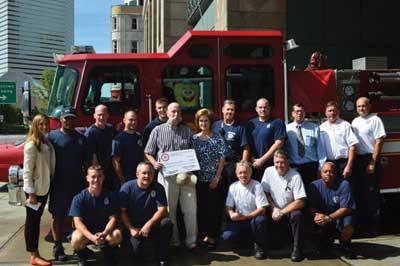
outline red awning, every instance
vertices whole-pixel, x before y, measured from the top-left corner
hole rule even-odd
[[[304,103],[307,112],[323,112],[324,110],[325,103],[331,100],[336,100],[336,82],[335,71],[332,69],[325,70],[307,71],[288,71],[289,97],[291,103]]]

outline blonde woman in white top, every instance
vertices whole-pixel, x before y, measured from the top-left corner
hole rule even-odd
[[[24,186],[23,188],[27,196],[27,201],[32,205],[40,204],[38,211],[28,206],[26,208],[25,235],[26,249],[31,254],[30,259],[30,265],[50,266],[51,262],[44,259],[39,255],[38,244],[40,229],[40,222],[47,199],[50,186],[51,176],[53,175],[55,166],[55,154],[53,146],[46,137],[49,130],[49,120],[47,116],[39,114],[34,117],[32,122],[24,148],[24,170],[23,174]]]

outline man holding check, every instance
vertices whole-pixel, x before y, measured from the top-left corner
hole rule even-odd
[[[181,108],[178,103],[174,102],[168,105],[167,113],[168,121],[154,128],[150,135],[148,142],[145,148],[145,156],[157,171],[163,169],[163,165],[159,160],[163,152],[177,151],[187,149],[192,149],[192,140],[191,142],[192,133],[190,129],[181,123],[182,119],[181,114]],[[167,198],[170,217],[174,225],[173,230],[172,245],[177,246],[180,244],[176,219],[176,212],[179,199],[183,215],[186,231],[186,237],[185,244],[188,249],[195,252],[198,250],[196,245],[197,231],[197,221],[196,217],[197,213],[196,190],[193,183],[177,184],[177,180],[176,175],[172,176],[165,176],[160,172],[158,176],[158,180],[165,188]]]

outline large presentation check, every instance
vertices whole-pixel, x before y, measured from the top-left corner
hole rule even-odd
[[[175,175],[181,173],[195,171],[200,169],[196,154],[194,149],[189,149],[185,150],[175,151],[161,153],[160,160],[164,167],[161,169],[163,176],[170,176]]]

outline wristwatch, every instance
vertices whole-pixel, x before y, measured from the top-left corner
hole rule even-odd
[[[279,210],[279,216],[281,217],[285,216],[284,215],[283,211]]]
[[[326,219],[327,222],[329,223],[333,221],[332,217],[331,217],[328,215]]]

